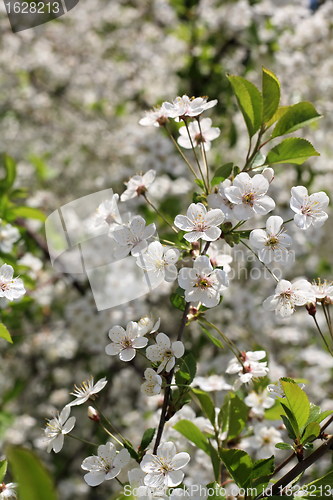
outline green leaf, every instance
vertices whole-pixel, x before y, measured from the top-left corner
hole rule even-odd
[[[226,498],[223,494],[226,490],[222,487],[221,487],[219,483],[215,481],[206,485],[207,490],[209,493],[208,497],[207,495],[207,500],[225,500]]]
[[[6,174],[4,179],[0,181],[0,189],[7,191],[12,187],[15,181],[16,177],[16,164],[14,159],[10,156],[6,154],[4,154],[2,160],[4,164]]]
[[[144,433],[139,447],[141,451],[145,450],[149,445],[153,439],[156,429],[154,428],[147,428]]]
[[[320,427],[319,423],[313,422],[306,426],[302,436],[301,443],[303,444],[314,441],[320,434]]]
[[[7,456],[15,482],[17,482],[19,495],[20,500],[58,500],[54,485],[50,475],[43,465],[34,453],[29,450],[20,447],[12,446],[7,449]]]
[[[283,450],[294,450],[293,446],[290,444],[282,442],[275,444],[275,448]]]
[[[221,458],[227,469],[230,475],[236,483],[240,488],[245,488],[250,480],[253,465],[252,461],[250,457],[245,451],[236,449],[221,449],[220,454]]]
[[[313,156],[321,156],[314,148],[310,142],[304,139],[300,138],[287,138],[277,145],[271,149],[267,155],[266,160],[267,165],[277,164],[282,163],[288,163],[300,165],[310,157]]]
[[[270,478],[274,471],[274,456],[268,457],[270,458],[258,460],[254,463],[251,474],[251,487],[256,488],[257,492],[256,495],[262,493],[266,487],[270,479]]]
[[[214,174],[214,176],[211,181],[211,185],[213,186],[217,185],[221,182],[222,182],[230,176],[232,172],[233,167],[233,163],[231,162],[225,164],[219,168],[218,168]]]
[[[139,458],[139,456],[137,452],[134,448],[130,441],[129,441],[125,439],[124,438],[123,443],[124,447],[126,448],[131,456],[134,460],[138,460]]]
[[[278,108],[280,100],[280,84],[278,79],[274,73],[267,69],[263,67],[262,74],[262,84],[263,106],[263,119],[266,124],[274,115]]]
[[[205,190],[205,186],[204,182],[200,179],[195,179],[194,182],[203,190]]]
[[[1,460],[0,463],[0,483],[2,483],[6,474],[7,470],[7,465],[8,465],[6,460]]]
[[[281,417],[286,428],[290,439],[295,440],[298,433],[294,431],[293,427],[288,419],[285,415],[281,415]]]
[[[192,388],[192,392],[196,397],[199,401],[202,410],[206,417],[209,419],[213,426],[215,426],[215,405],[214,405],[212,400],[208,393],[199,389]]]
[[[290,106],[286,113],[279,119],[273,131],[272,136],[274,138],[283,135],[291,133],[311,123],[316,120],[322,117],[316,110],[312,104],[308,102],[301,102],[291,106]]]
[[[261,94],[255,85],[242,77],[229,75],[228,78],[231,84],[247,127],[250,138],[259,130],[262,122],[262,98]]]
[[[222,432],[227,432],[227,439],[231,440],[239,436],[245,427],[247,421],[249,409],[245,403],[234,393],[229,393],[225,398],[224,402],[221,408],[218,419],[219,424]]]
[[[13,343],[12,337],[11,336],[6,326],[2,323],[0,323],[0,338],[2,338],[6,340],[7,342],[12,343]]]
[[[285,416],[289,423],[293,431],[289,436],[294,435],[299,438],[301,433],[299,426],[294,414],[293,413],[289,408],[287,405],[282,402],[281,401],[281,405],[285,413]],[[289,427],[287,426],[288,433],[290,431]],[[285,422],[284,418],[283,421]]]
[[[206,454],[210,455],[210,451],[209,442],[207,438],[199,428],[189,420],[183,419],[185,420],[181,420],[174,425],[174,429],[176,430],[199,448],[205,452]]]
[[[302,433],[307,422],[310,412],[310,404],[308,398],[306,394],[295,382],[291,382],[281,379],[280,378],[281,385],[284,391],[285,397],[284,402],[288,407],[294,416],[300,431]]]
[[[181,359],[180,363],[180,367],[175,376],[176,382],[178,384],[191,384],[195,376],[196,372],[196,360],[192,353],[188,353]]]
[[[173,306],[174,307],[179,310],[184,311],[186,306],[186,302],[183,296],[179,295],[177,292],[173,292],[170,297],[170,301]]]
[[[322,477],[314,481],[309,483],[303,487],[305,491],[309,491],[309,498],[314,497],[327,498],[331,498],[330,490],[333,486],[333,471],[331,471]]]
[[[210,340],[215,346],[221,349],[224,349],[224,345],[222,343],[219,339],[209,332],[209,330],[204,327],[204,326],[200,324],[200,326],[203,332]]]
[[[23,206],[18,206],[10,209],[9,214],[12,219],[19,218],[34,219],[39,220],[45,222],[46,218],[45,214],[41,211],[40,210],[33,207]]]
[[[326,418],[332,414],[333,412],[332,410],[328,410],[323,412],[322,413],[320,407],[312,403],[310,403],[310,412],[309,417],[307,423],[308,424],[312,422],[320,423]]]

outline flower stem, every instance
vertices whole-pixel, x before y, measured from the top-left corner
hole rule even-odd
[[[72,438],[83,443],[87,444],[91,446],[98,447],[99,445],[95,443],[89,441],[79,437],[71,433],[68,433],[67,436]]]
[[[196,179],[197,177],[197,175],[193,168],[191,164],[182,151],[174,137],[168,128],[165,125],[165,128],[169,136],[177,150],[180,155],[187,165],[194,176]]]
[[[210,186],[210,180],[209,169],[206,152],[203,141],[202,143],[201,141],[201,149],[203,162],[205,166],[206,170],[207,178],[207,186],[209,192]],[[202,130],[201,127],[200,118],[198,115],[197,120],[198,124],[201,138],[203,138]]]
[[[191,145],[195,158],[202,180],[204,184],[205,190],[208,195],[209,192],[208,187],[204,176],[202,170],[197,154],[195,148],[189,129],[186,119],[182,120],[184,121],[185,125],[188,135]]]
[[[164,216],[155,206],[147,197],[145,193],[142,194],[142,195],[148,204],[158,215],[174,232],[178,233],[178,231]]]
[[[313,318],[318,331],[329,353],[333,356],[333,354],[321,329],[315,316],[316,315],[312,315]]]
[[[240,240],[241,243],[254,255],[257,259],[266,269],[272,276],[278,284],[279,280],[278,279],[272,271],[259,259],[258,255],[254,252],[250,246],[246,244],[243,240]]]

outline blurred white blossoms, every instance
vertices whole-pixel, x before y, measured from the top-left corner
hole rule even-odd
[[[235,177],[232,186],[225,188],[225,196],[234,204],[233,213],[240,220],[246,220],[256,215],[264,215],[273,210],[275,206],[273,199],[266,195],[269,185],[269,181],[261,174],[256,174],[251,178],[247,173],[243,172]]]
[[[259,394],[254,391],[250,392],[244,399],[245,404],[250,407],[253,414],[258,417],[263,417],[265,410],[270,408],[275,404],[274,398],[269,396],[267,390],[266,390]]]
[[[68,406],[74,406],[83,404],[89,399],[95,399],[95,395],[103,389],[107,383],[106,378],[102,378],[95,384],[92,376],[88,381],[84,381],[79,387],[75,385],[75,391],[71,395],[75,396],[75,399],[71,402],[66,405]]]
[[[230,264],[232,263],[233,259],[232,255],[226,254],[222,254],[219,249],[215,244],[211,244],[207,252],[208,255],[211,263],[213,267],[223,267],[223,270],[227,273],[231,272],[231,268]]]
[[[88,220],[89,226],[92,230],[98,230],[102,229],[106,230],[111,229],[122,222],[118,207],[119,194],[114,194],[110,200],[106,200],[101,203],[96,210],[95,214]]]
[[[156,172],[154,170],[150,170],[143,175],[136,175],[129,179],[129,180],[126,184],[126,189],[121,195],[120,200],[123,202],[136,197],[142,195],[147,191],[154,181],[156,176]]]
[[[115,447],[112,443],[109,442],[104,445],[100,445],[98,448],[98,455],[89,456],[83,461],[81,466],[83,470],[89,471],[84,477],[85,482],[90,486],[99,486],[103,481],[110,480],[118,476],[122,468],[127,465],[130,459],[130,454],[126,449],[122,449],[118,454]]]
[[[139,124],[143,126],[152,126],[159,127],[165,125],[165,124],[168,120],[169,115],[163,104],[159,108],[157,107],[152,110],[148,111],[145,112],[145,116],[144,117],[140,119]]]
[[[136,322],[130,321],[127,325],[126,332],[123,327],[118,325],[114,326],[109,332],[109,338],[113,341],[106,346],[105,350],[106,354],[113,356],[119,354],[119,358],[123,361],[127,362],[131,360],[135,357],[136,353],[136,349],[143,348],[148,344],[148,339],[140,335],[138,325]]]
[[[250,243],[255,249],[259,250],[258,255],[259,259],[266,264],[268,264],[273,261],[282,262],[286,262],[290,254],[288,250],[292,242],[292,238],[283,232],[283,219],[278,216],[270,216],[266,222],[266,231],[262,229],[255,229],[250,234]]]
[[[186,94],[181,97],[177,97],[173,102],[164,102],[163,106],[167,113],[170,118],[174,118],[177,122],[178,121],[183,118],[190,117],[195,117],[201,115],[204,111],[213,107],[217,104],[217,100],[207,101],[209,100],[205,97],[189,98]]]
[[[0,219],[0,251],[6,253],[10,253],[12,249],[15,242],[20,238],[20,234],[18,229],[10,224],[6,224],[5,222]]]
[[[180,255],[179,250],[172,248],[163,246],[158,240],[149,244],[146,252],[138,257],[136,262],[139,267],[144,270],[147,271],[149,279],[154,283],[165,281],[170,282],[174,281],[177,277],[177,269],[175,264],[178,260]]]
[[[226,383],[225,379],[222,376],[215,374],[208,376],[204,377],[200,376],[195,377],[193,381],[193,386],[198,386],[202,390],[208,392],[212,392],[226,390],[231,390],[232,388],[231,384]]]
[[[268,427],[263,424],[256,424],[253,429],[254,435],[241,441],[241,446],[247,449],[249,448],[252,450],[256,451],[256,455],[258,459],[263,459],[268,458],[275,454],[276,450],[275,445],[282,441],[282,436],[280,432],[276,428],[272,426]]]
[[[150,454],[146,454],[140,464],[141,469],[147,474],[144,479],[144,483],[148,486],[153,487],[160,487],[164,486],[169,487],[174,487],[180,484],[183,480],[184,474],[180,469],[186,466],[190,459],[189,454],[185,452],[177,453],[175,444],[171,442],[166,442],[158,446],[156,455]]]
[[[250,351],[242,353],[240,360],[236,359],[231,359],[226,370],[226,373],[231,374],[238,374],[239,378],[235,381],[234,386],[236,390],[243,384],[249,383],[253,378],[261,377],[265,376],[269,372],[269,368],[267,366],[267,362],[259,361],[266,357],[266,351]]]
[[[286,280],[280,280],[275,289],[275,294],[269,297],[263,302],[263,306],[266,310],[271,311],[275,310],[277,316],[284,317],[291,316],[295,310],[296,306],[303,306],[309,303],[315,303],[316,301],[315,293],[311,284],[306,279],[299,279],[292,283]]]
[[[64,442],[64,435],[69,433],[74,428],[76,420],[75,417],[70,417],[71,408],[69,406],[65,406],[59,415],[48,422],[45,431],[46,436],[48,444],[47,449],[48,453],[53,449],[54,452],[57,453],[62,449]]]
[[[145,381],[142,385],[141,387],[141,391],[147,396],[153,396],[159,394],[161,391],[162,381],[162,377],[155,372],[152,368],[147,368],[144,373]]]
[[[218,185],[218,193],[212,193],[207,196],[207,201],[210,208],[217,208],[221,209],[225,216],[225,222],[227,221],[231,222],[238,218],[237,217],[234,212],[234,208],[236,205],[230,201],[227,197],[225,193],[226,189],[230,187],[232,183],[230,179],[226,179]]]
[[[192,203],[187,210],[187,215],[177,215],[174,222],[175,226],[188,233],[184,235],[184,239],[190,242],[198,241],[200,239],[207,241],[214,241],[218,239],[221,234],[221,229],[217,227],[224,221],[224,213],[219,209],[213,209],[207,212],[206,207],[201,203]]]
[[[148,359],[154,363],[160,363],[156,373],[160,373],[164,370],[169,373],[175,365],[175,359],[183,356],[185,349],[183,343],[180,341],[171,342],[168,336],[161,332],[156,337],[156,344],[148,347],[146,351],[146,355]]]
[[[179,273],[178,280],[179,286],[185,290],[185,301],[199,303],[200,302],[207,307],[214,307],[218,305],[221,295],[228,285],[228,280],[226,272],[222,270],[213,268],[208,257],[204,256],[198,256],[193,264],[193,268],[182,268]]]
[[[22,279],[18,278],[13,278],[14,271],[12,266],[4,264],[0,268],[0,298],[4,297],[10,301],[21,298],[26,292]]]
[[[329,203],[329,199],[325,192],[320,192],[308,195],[308,190],[303,186],[298,186],[291,189],[291,194],[290,207],[295,212],[294,221],[297,226],[301,229],[306,230],[312,225],[315,227],[320,227],[324,224],[328,217],[327,213],[325,211],[327,208]]]
[[[194,147],[203,144],[205,150],[209,151],[211,147],[211,141],[217,138],[220,134],[220,129],[217,127],[212,127],[212,120],[209,118],[205,118],[200,121],[200,127],[198,121],[191,122],[188,126],[188,132],[186,126],[182,126],[179,130],[180,135],[177,141],[179,145],[187,149],[191,149],[192,147],[191,141],[188,134],[190,134]]]
[[[16,500],[17,496],[16,492],[17,484],[15,483],[4,483],[0,484],[0,500]]]
[[[280,380],[275,384],[270,384],[267,386],[267,390],[270,396],[271,397],[275,399],[278,398],[283,398],[285,397],[284,390],[281,383],[281,380]],[[301,383],[296,384],[302,389],[305,387],[305,384]]]
[[[132,256],[136,257],[147,248],[148,244],[147,240],[155,233],[156,229],[155,223],[146,226],[146,222],[142,216],[134,216],[128,226],[117,227],[112,231],[112,235],[119,247],[115,252],[117,258],[126,257],[130,252]]]

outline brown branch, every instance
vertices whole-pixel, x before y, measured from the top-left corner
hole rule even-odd
[[[156,454],[158,446],[159,446],[163,432],[165,424],[167,420],[167,411],[169,406],[171,391],[171,384],[175,368],[173,368],[167,376],[166,379],[166,385],[161,413],[156,439],[155,441],[153,453]],[[186,325],[188,312],[189,312],[190,304],[191,303],[187,302],[183,313],[181,323],[178,331],[177,338],[178,342],[182,339],[183,333]]]

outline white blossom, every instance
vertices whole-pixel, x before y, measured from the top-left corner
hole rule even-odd
[[[154,363],[160,363],[156,373],[160,373],[164,370],[169,373],[175,365],[176,358],[182,357],[185,351],[184,344],[180,341],[171,342],[170,338],[164,333],[160,332],[156,337],[156,344],[147,347],[146,354],[147,358]]]
[[[192,382],[193,386],[198,386],[202,390],[208,392],[220,391],[225,390],[231,390],[232,386],[226,382],[222,376],[214,374],[206,377],[200,376],[195,377]]]
[[[120,200],[123,202],[128,201],[128,200],[144,194],[147,191],[154,181],[156,176],[156,172],[151,169],[143,175],[136,175],[129,179],[129,180],[126,184],[126,189],[121,195]]]
[[[166,494],[164,485],[160,488],[153,488],[149,487],[144,484],[144,479],[146,475],[141,468],[137,467],[128,471],[128,477],[130,485],[132,489],[132,496],[138,500],[168,500],[169,497]]]
[[[18,229],[10,224],[6,224],[5,222],[0,219],[0,251],[6,253],[10,253],[12,250],[14,244],[20,237],[20,233]]]
[[[166,122],[167,123],[169,115],[163,104],[162,106],[158,107],[156,107],[152,110],[146,111],[144,117],[140,119],[139,124],[143,126],[153,126],[157,127],[164,126]]]
[[[187,210],[187,215],[177,215],[175,219],[174,224],[183,231],[188,232],[183,236],[187,241],[192,242],[197,241],[201,239],[205,241],[213,241],[218,239],[221,234],[221,229],[217,228],[224,220],[224,213],[219,209],[214,209],[207,211],[206,207],[201,203],[192,203]]]
[[[266,390],[259,394],[259,393],[252,391],[245,397],[244,401],[246,405],[250,407],[253,414],[258,417],[263,417],[266,409],[270,408],[275,404],[274,398],[269,396],[267,390]]]
[[[221,209],[225,216],[225,222],[233,222],[238,220],[236,215],[233,209],[237,206],[229,200],[226,195],[225,190],[233,185],[230,179],[226,179],[219,184],[217,193],[208,194],[207,198],[208,206],[211,208],[217,208]]]
[[[229,363],[226,370],[226,373],[231,374],[238,374],[239,378],[234,382],[234,388],[237,389],[243,384],[249,383],[253,378],[262,377],[266,376],[270,369],[267,366],[267,362],[259,361],[266,357],[266,351],[250,351],[241,353],[240,360],[233,358]]]
[[[85,481],[89,486],[97,486],[106,480],[110,480],[118,476],[122,468],[127,465],[130,459],[130,455],[126,448],[117,453],[115,446],[109,442],[104,445],[100,445],[98,448],[98,455],[88,456],[82,463],[81,468],[89,472],[83,476]]]
[[[116,256],[119,258],[124,257],[130,253],[132,256],[136,257],[147,248],[148,244],[147,240],[152,237],[156,230],[155,224],[150,224],[147,226],[143,217],[139,216],[135,216],[130,222],[128,227],[124,225],[116,227],[112,232],[112,236],[118,245],[119,247],[116,251]]]
[[[62,449],[64,442],[64,435],[68,434],[74,428],[76,420],[75,417],[70,417],[71,408],[69,406],[65,406],[59,415],[50,420],[47,424],[45,431],[46,436],[48,444],[47,451],[51,452],[52,449],[56,454]]]
[[[136,353],[136,349],[143,348],[148,344],[148,339],[140,335],[138,325],[136,322],[130,321],[127,325],[126,332],[123,327],[118,325],[114,326],[109,332],[109,338],[113,341],[105,347],[105,353],[112,356],[117,354],[121,360],[126,362],[131,360],[135,357]]]
[[[83,404],[89,399],[95,399],[95,395],[103,389],[107,383],[106,378],[101,378],[95,385],[93,377],[88,380],[83,382],[79,387],[75,385],[75,391],[71,395],[75,396],[75,399],[66,406],[74,406]]]
[[[227,275],[224,270],[216,269],[214,270],[208,257],[204,256],[198,256],[193,263],[193,268],[182,268],[179,273],[178,280],[179,286],[185,290],[185,298],[187,302],[201,303],[207,307],[215,307],[219,302],[221,295],[228,285],[228,280]]]
[[[107,230],[113,229],[114,227],[122,222],[118,207],[119,194],[114,194],[111,199],[103,201],[98,207],[94,215],[90,218],[88,222],[89,226],[92,230],[98,230],[102,229]]]
[[[284,317],[291,316],[295,310],[296,306],[303,306],[309,303],[316,301],[315,293],[311,284],[306,279],[298,279],[292,283],[286,280],[280,280],[277,285],[275,290],[275,294],[269,297],[263,302],[263,306],[266,310],[271,311],[275,310],[277,316]]]
[[[241,441],[241,446],[247,449],[255,450],[258,459],[263,459],[268,458],[275,454],[276,450],[275,445],[282,441],[282,437],[281,432],[272,426],[269,427],[263,424],[256,424],[253,429],[254,435],[250,437],[246,438]]]
[[[186,94],[181,97],[177,97],[173,102],[164,102],[163,104],[164,108],[167,112],[169,117],[174,118],[177,122],[180,119],[188,117],[195,117],[201,115],[204,111],[213,107],[217,104],[217,100],[207,101],[209,100],[205,97],[189,98]]]
[[[170,487],[174,487],[180,484],[184,478],[184,474],[180,469],[186,466],[190,459],[189,454],[185,452],[177,453],[175,444],[171,442],[165,442],[157,447],[157,454],[146,454],[140,464],[141,469],[147,474],[144,479],[144,483],[148,486],[153,487],[160,487],[165,486]]]
[[[200,121],[200,127],[198,121],[191,122],[188,126],[188,132],[186,126],[182,126],[179,130],[180,135],[177,140],[178,144],[183,147],[187,149],[192,149],[191,141],[188,134],[190,134],[194,147],[203,144],[205,150],[209,151],[211,147],[211,141],[217,138],[220,134],[220,129],[217,127],[212,127],[212,120],[209,118],[205,118]]]
[[[266,264],[268,264],[273,261],[282,262],[286,262],[290,254],[288,249],[291,245],[292,241],[291,237],[284,232],[283,225],[283,219],[278,216],[270,216],[266,222],[266,230],[258,229],[251,231],[249,240],[251,245],[256,249],[259,250],[258,255],[259,259]]]
[[[0,484],[0,500],[16,500],[17,498],[16,490],[17,486],[17,483],[4,483]]]
[[[142,385],[141,387],[141,391],[147,396],[153,396],[159,394],[161,391],[162,381],[162,377],[155,372],[152,368],[147,368],[144,373],[145,381]]]
[[[313,284],[313,290],[318,301],[322,301],[326,304],[333,304],[333,281],[329,281],[325,280],[323,281],[319,280]]]
[[[3,264],[0,268],[0,298],[4,297],[10,301],[21,298],[26,292],[22,279],[18,278],[13,278],[14,269],[11,265]]]
[[[158,331],[160,324],[160,318],[157,319],[157,321],[154,321],[151,316],[147,315],[141,318],[138,322],[139,334],[142,336],[147,334],[148,333],[154,333]]]
[[[267,390],[270,396],[275,399],[279,398],[283,398],[285,397],[284,390],[281,383],[281,380],[280,380],[275,384],[270,384],[267,386]],[[301,383],[296,384],[302,389],[305,387],[305,384]]]
[[[308,195],[308,190],[303,186],[299,186],[291,188],[291,194],[290,207],[295,212],[294,219],[295,224],[301,229],[306,230],[312,225],[315,227],[320,227],[324,224],[328,217],[327,213],[325,211],[327,208],[329,203],[329,199],[325,192],[320,192]]]
[[[159,283],[163,281],[171,282],[176,279],[178,274],[176,265],[175,265],[179,258],[180,253],[177,249],[164,246],[158,241],[154,241],[148,245],[146,252],[138,257],[136,261],[138,266],[143,270],[147,271],[149,280],[153,283]]]
[[[225,188],[224,192],[227,198],[234,204],[233,213],[240,220],[246,220],[256,215],[264,215],[273,210],[275,206],[273,199],[266,195],[269,185],[268,180],[261,174],[256,174],[251,178],[248,173],[242,172],[235,177],[232,186]]]

